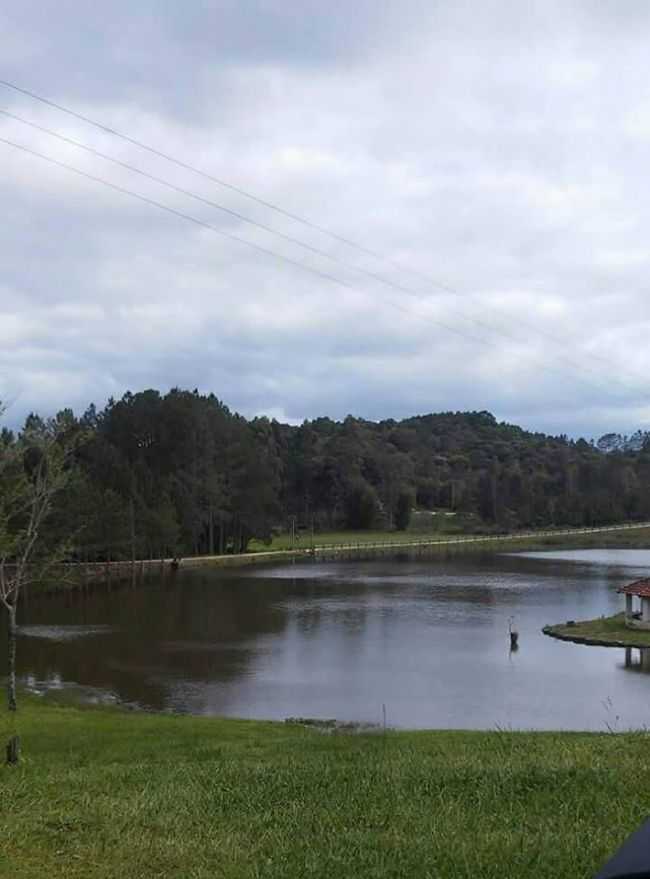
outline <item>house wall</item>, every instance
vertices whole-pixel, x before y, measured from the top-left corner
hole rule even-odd
[[[650,629],[650,598],[641,598],[641,619],[637,620],[633,618],[625,620],[625,624],[634,629]],[[626,603],[626,611],[627,609],[627,601]]]
[[[636,629],[650,630],[650,598],[640,598],[640,607],[641,615],[639,619],[635,619],[632,615],[632,600],[633,596],[626,595],[625,616],[625,622],[626,626]]]
[[[642,621],[650,624],[650,599],[645,597],[641,599]]]

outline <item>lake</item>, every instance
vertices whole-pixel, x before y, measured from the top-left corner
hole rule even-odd
[[[580,646],[549,638],[541,634],[543,624],[613,614],[624,606],[615,588],[649,572],[650,550],[578,550],[533,553],[329,562],[305,561],[237,570],[190,569],[132,589],[30,600],[23,609],[17,655],[22,682],[37,692],[59,692],[88,701],[117,701],[156,710],[275,719],[297,716],[380,723],[384,705],[388,726],[411,728],[622,729],[650,726],[650,663],[633,650],[633,666],[625,667],[623,649]],[[511,616],[519,633],[519,651],[510,653],[508,631]]]

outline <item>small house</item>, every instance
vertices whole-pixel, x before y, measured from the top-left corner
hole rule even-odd
[[[626,586],[619,588],[617,592],[625,595],[625,624],[630,627],[634,628],[650,630],[650,578],[644,578],[636,581]],[[637,609],[634,608],[634,598],[639,598],[639,605]]]

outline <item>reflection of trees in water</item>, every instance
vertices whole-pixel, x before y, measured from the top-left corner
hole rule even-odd
[[[381,607],[385,610],[383,598],[378,603],[376,584],[356,584],[351,595],[350,584],[228,574],[214,571],[195,571],[166,576],[161,582],[152,580],[135,589],[125,588],[110,593],[102,589],[87,595],[75,593],[33,601],[23,611],[20,622],[34,633],[41,627],[51,635],[61,626],[61,637],[22,637],[19,674],[44,683],[65,681],[113,692],[123,701],[160,709],[172,704],[178,710],[202,710],[201,693],[208,687],[213,691],[248,677],[252,667],[271,647],[264,640],[282,633],[289,638],[292,629],[302,635],[314,635],[336,615],[335,648],[350,656],[360,649],[358,633],[369,628],[369,618]],[[110,627],[108,633],[63,639],[73,627],[91,627],[99,625]]]
[[[255,654],[259,637],[283,631],[287,623],[286,589],[283,581],[229,579],[212,574],[169,577],[158,583],[151,581],[140,588],[52,598],[33,601],[23,613],[21,624],[36,627],[110,625],[110,633],[59,641],[49,637],[22,637],[18,672],[22,676],[31,675],[41,681],[58,679],[113,691],[124,701],[131,701],[155,708],[165,707],[170,681],[178,688],[183,681],[224,683],[243,675]],[[4,649],[5,634],[0,637],[0,650]]]
[[[247,678],[255,664],[265,663],[264,655],[278,646],[273,640],[279,633],[297,649],[314,651],[317,634],[328,627],[327,648],[345,656],[350,663],[359,663],[359,653],[364,649],[364,639],[389,641],[395,614],[401,613],[401,601],[424,597],[421,588],[363,582],[278,578],[209,571],[186,571],[138,586],[109,592],[102,589],[87,595],[75,593],[32,601],[23,611],[20,623],[33,629],[108,626],[109,633],[61,640],[50,637],[22,637],[19,673],[42,682],[61,680],[116,693],[121,700],[159,709],[172,703],[177,710],[186,710],[201,703],[200,692],[208,686],[214,691]],[[479,596],[472,591],[470,603]],[[308,655],[296,660],[308,662]]]
[[[110,592],[101,589],[87,595],[72,593],[32,601],[22,611],[20,623],[35,631],[40,626],[55,634],[56,627],[109,626],[109,632],[76,638],[22,637],[18,673],[45,683],[63,681],[114,692],[123,701],[160,709],[172,702],[179,711],[201,703],[200,692],[209,683],[214,689],[247,677],[253,664],[270,648],[264,638],[294,631],[306,638],[305,649],[314,649],[313,638],[326,625],[333,627],[328,649],[337,649],[356,662],[362,646],[360,632],[376,636],[378,630],[389,636],[391,615],[398,609],[390,604],[397,590],[403,594],[403,586],[378,591],[376,583],[357,583],[278,578],[211,571],[189,571],[149,581],[134,589],[128,587]]]
[[[629,670],[650,674],[650,648],[638,648],[626,647],[625,653],[624,667]]]
[[[21,623],[30,627],[83,626],[108,625],[109,633],[65,640],[41,637],[23,637],[19,654],[19,673],[45,682],[61,680],[115,692],[121,700],[161,709],[173,698],[174,705],[182,711],[184,694],[188,703],[197,699],[197,690],[209,683],[217,688],[242,680],[274,645],[264,640],[284,632],[285,640],[298,633],[304,649],[314,650],[316,634],[328,627],[327,649],[341,652],[353,664],[370,641],[390,642],[395,616],[402,614],[405,602],[419,614],[430,608],[431,588],[447,617],[447,604],[486,605],[517,600],[515,594],[495,593],[488,582],[464,584],[454,571],[436,572],[433,585],[409,576],[383,580],[375,564],[358,566],[359,579],[294,579],[205,570],[188,571],[145,582],[142,586],[108,592],[102,589],[87,595],[74,593],[31,601],[22,611]]]

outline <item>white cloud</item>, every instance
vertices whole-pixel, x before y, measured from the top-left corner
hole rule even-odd
[[[430,4],[418,2],[349,5],[226,3],[184,13],[115,2],[100,20],[78,3],[25,3],[0,17],[12,43],[6,59],[10,78],[261,197],[388,257],[386,263],[44,105],[4,89],[2,106],[322,250],[341,262],[325,258],[1,116],[0,134],[198,219],[346,283],[335,283],[0,144],[0,184],[5,222],[0,248],[0,397],[20,396],[13,411],[76,406],[142,387],[200,386],[246,414],[271,413],[296,421],[321,414],[396,417],[436,409],[491,409],[500,417],[557,433],[627,431],[648,422],[645,382],[650,304],[646,289],[650,196],[645,187],[650,110],[644,84],[650,17],[641,10],[602,8],[580,2],[532,6],[509,2]],[[384,276],[394,287],[340,262]]]

